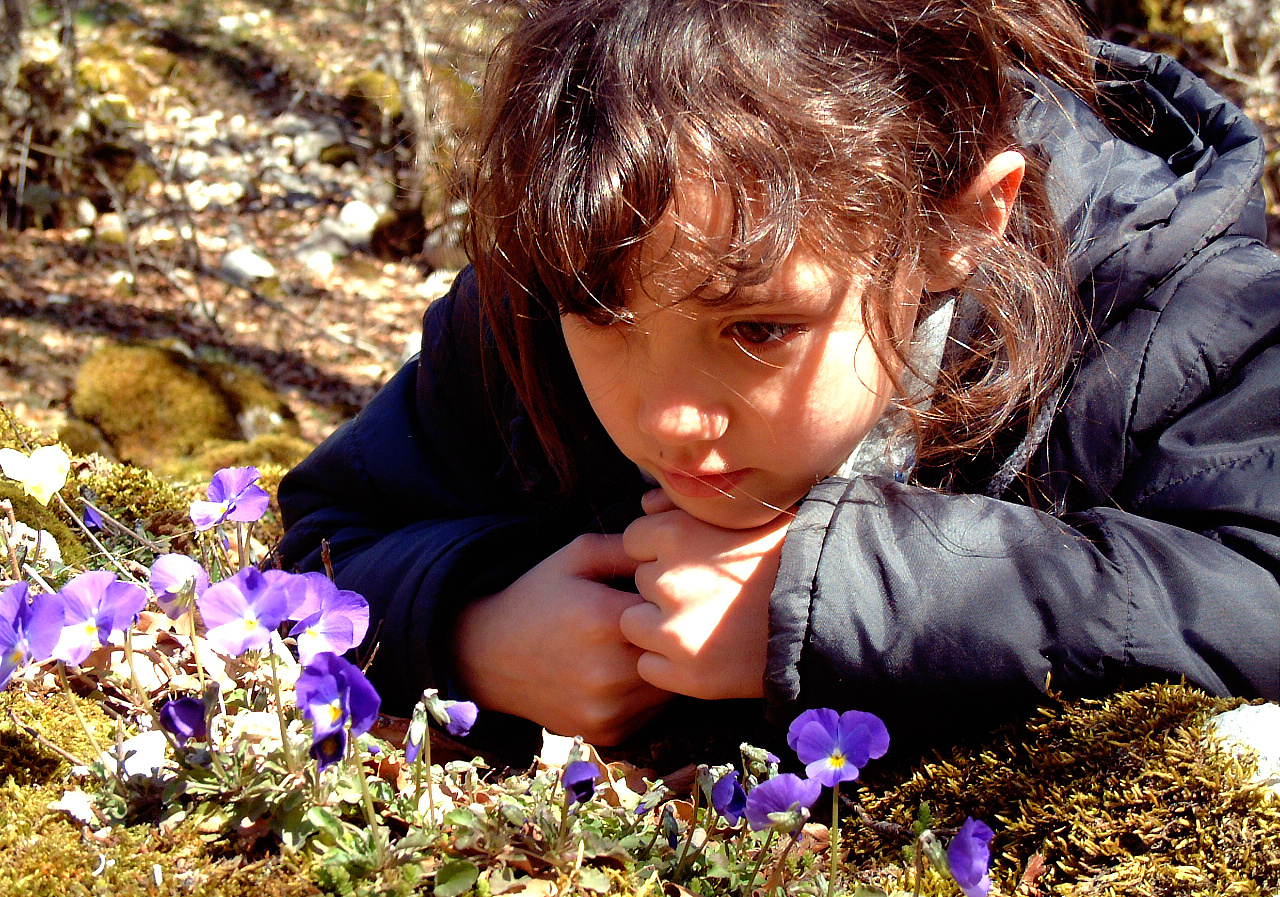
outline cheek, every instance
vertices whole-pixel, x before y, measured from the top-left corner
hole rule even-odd
[[[617,443],[624,438],[623,424],[632,413],[634,404],[625,361],[626,349],[619,339],[610,337],[607,331],[584,337],[565,326],[565,340],[580,383],[592,407],[605,429]]]
[[[884,414],[893,391],[892,382],[867,342],[860,339],[856,347],[850,345],[845,352],[836,352],[823,365],[809,392],[805,410],[807,421],[797,422],[797,433],[807,433],[816,457],[815,462],[819,467],[832,460],[839,464]]]

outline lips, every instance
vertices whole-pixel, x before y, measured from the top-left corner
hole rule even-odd
[[[699,474],[663,470],[660,477],[673,491],[689,498],[705,498],[724,497],[732,493],[735,488],[750,472],[746,468],[725,473]]]

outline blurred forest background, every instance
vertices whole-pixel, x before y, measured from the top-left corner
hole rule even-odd
[[[420,315],[461,264],[457,151],[488,51],[521,9],[514,0],[3,0],[0,33],[0,402],[9,414],[84,450],[192,477],[228,463],[291,463],[364,403],[413,350]],[[1280,5],[1259,0],[1094,0],[1087,7],[1097,35],[1174,54],[1245,108],[1266,133],[1271,156],[1265,183],[1274,224],[1280,195]]]

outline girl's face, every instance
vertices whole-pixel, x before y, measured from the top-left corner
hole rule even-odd
[[[646,241],[627,303],[632,321],[598,325],[572,313],[561,318],[565,340],[586,394],[601,423],[623,453],[656,479],[675,504],[703,521],[726,528],[750,528],[768,523],[797,503],[813,485],[839,467],[884,412],[892,394],[891,377],[876,354],[862,321],[861,302],[869,277],[842,274],[801,248],[792,252],[765,283],[741,290],[743,300],[726,306],[698,298],[703,276],[680,267],[672,248],[683,239],[673,226]],[[900,297],[904,314],[913,314],[918,290],[903,289]]]

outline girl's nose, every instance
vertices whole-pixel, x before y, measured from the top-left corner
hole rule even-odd
[[[716,440],[724,435],[728,424],[727,408],[719,407],[712,399],[692,395],[687,381],[683,384],[669,384],[664,388],[651,381],[644,393],[640,406],[638,428],[647,436],[663,444],[674,445]]]

